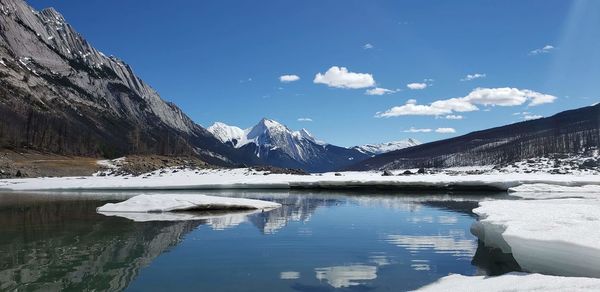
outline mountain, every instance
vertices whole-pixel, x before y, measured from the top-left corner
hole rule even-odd
[[[209,162],[220,164],[233,164],[246,159],[230,147],[224,145],[205,129],[195,123],[175,105],[162,99],[157,92],[137,76],[129,65],[115,57],[108,57],[96,49],[78,33],[74,29],[59,12],[52,8],[36,11],[22,0],[0,0],[0,148],[34,149],[63,154],[87,155],[111,157],[134,153],[152,153],[170,155],[196,155]]]
[[[478,165],[495,165],[514,162],[529,158],[555,155],[576,154],[585,153],[600,148],[600,104],[562,112],[550,117],[527,121],[481,131],[474,132],[458,137],[424,144],[379,155],[355,164],[347,169],[353,170],[394,169],[421,167],[444,167]]]
[[[375,144],[367,144],[360,146],[355,146],[351,148],[361,152],[368,155],[373,156],[385,153],[402,149],[415,146],[421,144],[420,142],[414,139],[410,138],[409,139],[398,141],[394,141],[385,143]]]
[[[355,149],[349,149],[328,144],[316,139],[305,129],[294,131],[276,121],[264,118],[251,128],[243,129],[218,122],[206,129],[222,142],[238,149],[246,155],[254,157],[263,164],[289,168],[300,168],[310,172],[322,172],[335,170],[346,167],[358,161],[366,159],[370,156]]]

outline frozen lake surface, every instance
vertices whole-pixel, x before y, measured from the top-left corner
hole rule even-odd
[[[85,193],[42,194],[10,193],[0,194],[0,290],[58,290],[197,291],[401,291],[416,289],[453,273],[468,275],[494,275],[520,270],[511,256],[494,249],[484,248],[470,232],[470,227],[478,219],[472,211],[480,201],[498,198],[506,195],[492,193],[460,195],[422,193],[402,194],[390,192],[370,192],[248,191],[204,191],[200,194],[238,197],[271,201],[283,204],[280,208],[262,212],[219,212],[215,211],[175,213],[174,217],[150,213],[139,216],[105,216],[96,212],[96,208],[105,204],[117,202],[142,193]],[[200,192],[170,192],[181,196]]]

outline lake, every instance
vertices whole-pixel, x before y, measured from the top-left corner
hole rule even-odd
[[[229,191],[213,192],[204,191],[195,193],[271,200],[283,204],[282,208],[267,212],[205,214],[205,219],[192,221],[161,221],[139,222],[123,217],[98,215],[94,209],[106,203],[121,201],[137,193],[8,193],[0,194],[0,290],[35,291],[167,291],[404,291],[419,288],[451,273],[470,275],[495,275],[520,269],[511,256],[482,246],[470,232],[470,226],[478,219],[472,212],[480,200],[497,198],[503,194],[441,194],[417,192],[409,194],[389,192]]]

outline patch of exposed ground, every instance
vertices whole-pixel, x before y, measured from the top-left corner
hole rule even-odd
[[[101,169],[96,162],[97,158],[85,157],[66,156],[34,151],[22,152],[17,152],[10,150],[0,150],[0,178],[35,177],[81,176],[90,175]]]

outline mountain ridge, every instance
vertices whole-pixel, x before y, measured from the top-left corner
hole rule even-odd
[[[96,49],[68,23],[56,9],[50,7],[37,12],[23,0],[0,0],[0,88],[0,147],[15,149],[34,149],[64,154],[113,157],[131,154],[197,155],[208,162],[220,165],[234,165],[240,162],[253,163],[240,154],[221,143],[206,130],[194,122],[176,105],[162,99],[156,91],[137,76],[129,65],[115,57],[108,57]]]
[[[434,167],[438,168],[458,166],[495,165],[510,163],[524,159],[554,155],[560,155],[586,152],[600,147],[600,103],[596,105],[560,112],[550,117],[520,122],[478,131],[457,137],[423,144],[416,146],[379,155],[346,168],[350,170],[399,169],[421,167]]]

